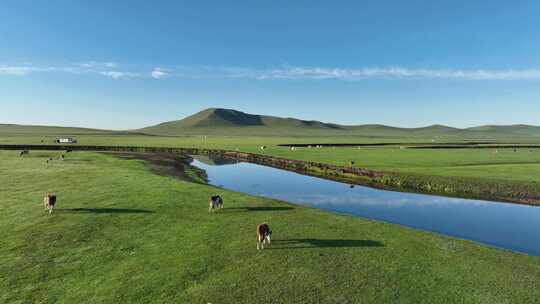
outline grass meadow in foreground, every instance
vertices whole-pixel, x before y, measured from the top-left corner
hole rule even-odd
[[[540,259],[534,257],[389,224],[341,215],[227,191],[154,174],[143,161],[121,159],[108,155],[85,152],[68,153],[65,161],[45,162],[45,158],[56,153],[32,151],[28,157],[18,157],[16,151],[0,151],[0,229],[4,232],[0,242],[0,302],[8,303],[330,303],[533,303],[539,299]],[[274,241],[266,251],[256,251],[255,224],[268,221],[274,233]],[[207,198],[214,193],[223,193],[226,208],[220,213],[208,214]],[[47,190],[58,194],[57,210],[49,217],[43,209],[41,198]]]

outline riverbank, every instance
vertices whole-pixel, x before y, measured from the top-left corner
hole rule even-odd
[[[338,165],[303,159],[310,159],[313,154],[306,154],[302,151],[287,154],[289,158],[279,157],[284,153],[268,152],[264,151],[257,153],[219,149],[193,148],[123,146],[43,145],[0,145],[0,149],[19,150],[28,150],[37,149],[62,151],[68,150],[126,152],[175,153],[187,155],[202,154],[213,154],[228,158],[252,162],[309,175],[355,184],[391,190],[442,195],[447,196],[501,201],[531,205],[540,205],[540,183],[535,180],[528,181],[491,178],[478,178],[463,176],[420,174],[412,172],[393,172],[360,168],[357,163],[348,166]],[[338,161],[342,159],[344,155],[339,155]]]
[[[163,176],[168,176],[178,178],[185,181],[196,183],[207,184],[205,171],[189,165],[193,160],[189,155],[174,153],[159,152],[155,153],[133,152],[102,152],[105,154],[132,160],[141,160],[148,164],[154,173]]]
[[[230,151],[222,152],[217,151],[216,154],[226,157],[274,167],[309,175],[333,180],[383,189],[450,196],[457,197],[501,201],[531,205],[540,205],[540,185],[536,181],[528,183],[497,180],[481,180],[448,176],[431,176],[409,173],[383,172],[356,167],[352,165],[348,167],[310,161],[291,160],[272,156]]]
[[[540,274],[540,259],[534,257],[389,224],[336,214],[224,190],[225,209],[220,213],[207,213],[207,200],[217,189],[213,187],[155,174],[145,162],[89,152],[71,152],[63,162],[57,159],[62,152],[34,151],[22,158],[12,151],[0,151],[0,196],[1,228],[6,234],[0,241],[0,254],[3,258],[0,268],[0,302],[56,302],[77,303],[94,302],[107,303],[130,302],[165,303],[245,303],[262,302],[291,303],[371,303],[392,302],[415,303],[534,303],[540,296],[536,281]],[[271,225],[275,240],[266,251],[256,251],[254,224],[266,221]],[[41,196],[49,190],[58,194],[57,210],[50,216],[46,215],[40,203]],[[45,163],[46,157],[53,157],[56,161]]]

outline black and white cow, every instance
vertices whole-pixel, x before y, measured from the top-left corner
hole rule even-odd
[[[213,195],[215,196],[211,196],[209,200],[209,212],[213,211],[215,209],[222,209],[223,207],[223,200],[221,196],[219,195]]]

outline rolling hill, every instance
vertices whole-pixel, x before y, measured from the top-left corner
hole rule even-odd
[[[384,137],[458,138],[486,140],[513,137],[540,137],[540,127],[524,125],[498,126],[484,126],[462,129],[439,125],[434,125],[418,128],[403,128],[372,124],[368,125],[357,125],[353,126],[328,123],[317,121],[309,121],[293,118],[284,118],[272,116],[250,114],[230,109],[210,108],[183,119],[167,122],[137,130],[135,131],[147,134],[172,136],[183,135],[218,135],[241,136],[349,136]]]
[[[72,127],[50,126],[28,125],[8,124],[0,124],[0,134],[28,134],[51,135],[60,135],[64,136],[71,135],[79,135],[100,134],[104,134],[113,132],[113,131],[97,129]]]
[[[473,131],[493,132],[500,133],[506,133],[519,135],[532,136],[540,136],[540,126],[523,125],[521,124],[519,125],[489,125],[469,128],[466,130]]]
[[[461,129],[442,125],[434,125],[417,128],[401,128],[377,124],[355,125],[342,125],[311,120],[251,114],[231,109],[210,108],[185,118],[135,130],[123,131],[116,131],[85,128],[0,124],[0,135],[72,136],[83,135],[136,135],[179,136],[205,135],[222,136],[268,136],[279,137],[283,136],[300,137],[325,137],[329,136],[342,137],[366,137],[409,138],[459,140],[503,140],[508,141],[526,139],[536,141],[540,140],[540,126],[522,125],[488,125]]]
[[[130,131],[119,131],[100,129],[73,127],[51,126],[30,125],[8,124],[0,124],[0,135],[25,135],[48,136],[67,136],[90,135],[147,135]]]
[[[157,135],[190,135],[194,134],[203,135],[292,135],[298,136],[311,135],[338,135],[349,130],[341,125],[325,123],[317,121],[310,121],[292,118],[284,118],[272,116],[250,114],[230,109],[210,108],[197,113],[184,119],[162,123],[157,125],[137,130],[136,131],[143,133]]]

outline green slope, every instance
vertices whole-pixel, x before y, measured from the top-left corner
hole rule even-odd
[[[491,132],[502,133],[530,136],[540,136],[540,126],[536,126],[519,124],[517,125],[488,125],[476,127],[469,128],[466,130],[473,131]]]
[[[9,151],[0,151],[0,206],[2,237],[0,241],[0,303],[491,303],[539,303],[540,262],[538,258],[396,225],[328,212],[234,192],[154,174],[146,164],[136,160],[124,160],[101,154],[80,152],[71,153],[65,161],[46,165],[44,159],[51,156],[58,157],[59,153],[34,151],[23,159]],[[265,251],[257,251],[255,244],[255,224],[268,221],[274,232],[272,244]],[[44,193],[53,190],[58,196],[56,210],[49,217],[39,202]],[[206,202],[217,190],[224,196],[225,209],[217,213],[208,213]]]
[[[16,136],[38,136],[49,137],[74,136],[72,137],[87,135],[89,136],[94,135],[100,136],[101,135],[113,136],[132,135],[149,135],[133,131],[118,131],[99,129],[88,128],[72,127],[50,126],[29,125],[7,124],[0,124],[0,136],[7,136],[11,137]]]
[[[49,126],[28,125],[6,124],[0,124],[0,134],[29,134],[52,135],[79,135],[100,134],[104,134],[113,133],[113,131],[96,129],[86,128],[69,127]]]
[[[327,123],[290,118],[283,118],[271,116],[249,114],[234,110],[228,109],[210,108],[183,119],[167,122],[141,129],[136,131],[148,134],[161,135],[215,135],[248,136],[260,135],[269,136],[358,136],[431,138],[468,139],[475,139],[484,140],[514,137],[540,137],[540,127],[523,125],[505,126],[489,126],[461,129],[440,125],[434,125],[418,128],[401,128],[375,124],[350,126]]]
[[[347,128],[339,125],[323,123],[318,121],[309,121],[292,118],[283,118],[271,116],[249,114],[234,110],[228,109],[210,108],[197,113],[184,119],[162,123],[157,125],[137,130],[143,133],[159,135],[193,135],[191,134],[205,135],[209,134],[216,135],[296,135],[300,136],[307,135],[337,135],[350,132]]]
[[[363,137],[410,138],[440,140],[503,140],[540,139],[540,126],[520,125],[499,126],[495,125],[490,125],[461,129],[440,125],[434,125],[418,128],[402,128],[375,124],[359,125],[343,125],[304,120],[293,118],[284,118],[272,116],[250,114],[230,109],[210,108],[180,120],[171,121],[136,130],[126,131],[115,131],[85,128],[46,126],[31,126],[8,124],[0,124],[0,135],[70,136],[85,135],[127,135],[132,134],[170,136],[208,135],[219,136],[254,136],[291,137],[326,137],[330,136],[339,137]]]

